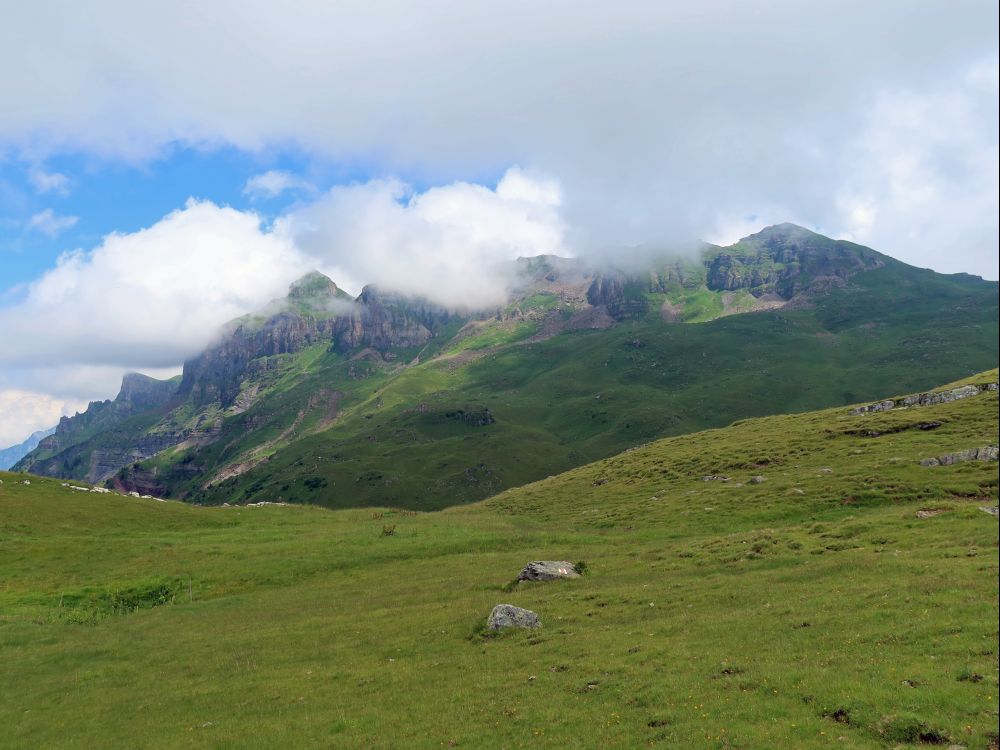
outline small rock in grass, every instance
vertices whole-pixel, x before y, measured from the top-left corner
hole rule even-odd
[[[581,576],[575,564],[567,561],[531,561],[523,568],[517,577],[517,581],[539,581],[554,580],[562,578],[576,578]]]
[[[538,616],[535,612],[508,604],[498,604],[493,609],[487,621],[487,629],[495,631],[508,627],[529,628],[535,628],[541,626]]]
[[[752,477],[748,481],[748,483],[753,484],[758,484],[762,483],[766,481],[766,477],[761,475],[757,475]]]
[[[1000,508],[997,506],[980,506],[979,509],[983,512],[991,515],[996,516],[1000,515]]]

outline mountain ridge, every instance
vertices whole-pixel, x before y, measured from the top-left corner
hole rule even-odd
[[[917,389],[996,364],[996,283],[915,269],[863,246],[830,239],[793,225],[779,225],[724,247],[705,246],[701,258],[663,258],[643,271],[593,268],[577,259],[542,256],[517,260],[511,301],[499,308],[465,313],[369,285],[352,301],[330,279],[314,271],[293,284],[288,297],[227,325],[220,340],[187,362],[174,394],[144,409],[99,402],[17,465],[18,469],[219,503],[224,493],[328,504],[381,502],[423,507],[460,503],[655,438],[773,411],[820,407],[869,396],[896,384]],[[773,378],[799,378],[798,388],[772,382]],[[739,372],[747,381],[734,388],[728,379]],[[643,413],[642,405],[662,410],[659,418]],[[924,353],[909,340],[922,336]]]

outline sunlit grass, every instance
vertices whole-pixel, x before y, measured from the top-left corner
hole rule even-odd
[[[668,439],[465,507],[430,514],[384,508],[332,511],[300,506],[207,508],[72,491],[51,480],[0,473],[0,723],[3,747],[741,747],[911,747],[938,740],[985,749],[995,736],[997,719],[997,521],[978,508],[997,504],[997,463],[972,462],[933,468],[919,467],[921,457],[996,442],[998,397],[992,392],[944,405],[853,418],[845,409],[745,421],[727,429]],[[473,632],[499,601],[531,608],[542,618],[542,629],[483,640]],[[586,560],[588,574],[577,580],[504,588],[529,559]],[[930,418],[943,424],[932,431],[915,427]],[[882,437],[862,437],[858,429],[880,428]],[[996,370],[973,379],[996,382]]]

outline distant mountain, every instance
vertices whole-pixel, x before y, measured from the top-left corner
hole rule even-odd
[[[11,467],[30,452],[35,449],[42,439],[54,433],[56,428],[53,427],[47,430],[35,432],[24,441],[16,445],[5,448],[0,450],[0,470],[5,470]]]
[[[765,229],[728,247],[703,245],[700,254],[680,257],[649,252],[643,267],[592,268],[580,260],[543,256],[516,261],[508,304],[493,309],[461,312],[369,285],[353,300],[322,274],[313,273],[293,284],[287,297],[226,325],[216,343],[186,363],[181,378],[162,382],[129,374],[115,400],[92,403],[85,413],[67,419],[15,468],[53,476],[73,477],[201,503],[277,500],[338,506],[381,505],[434,509],[469,501],[616,453],[656,438],[727,424],[746,417],[807,410],[876,398],[886,392],[918,390],[997,366],[998,353],[998,284],[964,274],[944,275],[906,265],[874,250],[786,224]]]

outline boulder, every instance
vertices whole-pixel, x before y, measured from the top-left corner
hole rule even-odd
[[[498,604],[493,609],[487,621],[487,630],[497,631],[507,627],[534,628],[541,626],[538,616],[535,612],[508,604]]]
[[[525,566],[517,577],[517,581],[544,581],[565,578],[579,578],[580,574],[577,568],[573,563],[566,561],[532,561]]]

